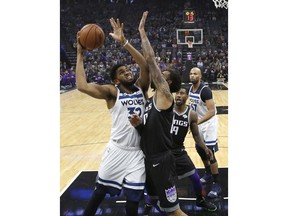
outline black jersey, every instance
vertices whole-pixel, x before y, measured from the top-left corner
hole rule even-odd
[[[173,126],[172,131],[173,142],[172,149],[175,149],[184,148],[184,141],[188,131],[189,127],[189,119],[190,107],[188,106],[186,106],[186,110],[182,113],[178,113],[174,110]]]
[[[142,128],[141,135],[141,141],[140,145],[144,153],[147,157],[161,153],[171,149],[172,145],[172,138],[171,129],[173,117],[173,110],[174,100],[170,108],[166,110],[160,110],[155,107],[154,97],[150,97],[145,106],[145,111],[143,117],[143,123],[144,127]]]

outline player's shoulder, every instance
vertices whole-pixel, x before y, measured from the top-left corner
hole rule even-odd
[[[110,99],[110,97],[115,98],[116,98],[116,97],[118,93],[118,88],[113,84],[106,84],[99,86],[105,90],[103,91],[107,91],[107,95]]]
[[[205,82],[201,81],[203,82],[201,82],[199,87],[202,89],[210,89],[209,84]]]
[[[119,91],[117,89],[119,88],[113,84],[105,84],[101,86],[103,86],[103,87],[108,89],[112,91]]]
[[[200,87],[199,88],[201,92],[201,94],[209,93],[213,92],[212,91],[208,84],[204,83],[201,83]]]

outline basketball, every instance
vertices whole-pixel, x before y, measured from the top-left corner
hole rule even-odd
[[[88,50],[92,50],[100,47],[104,45],[105,35],[104,31],[103,30],[99,25],[95,24],[86,24],[88,25],[83,26],[79,33],[79,39],[80,45],[84,48]]]

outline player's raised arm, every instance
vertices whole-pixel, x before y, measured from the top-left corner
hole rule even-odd
[[[78,90],[95,98],[100,99],[104,99],[108,102],[111,98],[116,97],[117,93],[116,88],[112,85],[100,85],[93,83],[88,83],[87,80],[85,72],[83,58],[83,54],[85,51],[82,47],[79,42],[79,34],[77,34],[77,53],[76,74],[76,85]]]
[[[148,90],[150,83],[150,77],[148,71],[148,67],[145,59],[141,53],[133,46],[129,43],[129,40],[125,38],[124,33],[124,24],[120,23],[119,19],[114,20],[114,18],[111,18],[110,21],[111,26],[113,29],[113,33],[109,33],[109,34],[112,38],[120,43],[131,55],[139,66],[140,68],[140,75],[135,84],[142,88],[144,92],[148,91]]]
[[[166,109],[170,107],[173,101],[173,97],[170,91],[169,85],[161,73],[160,69],[157,63],[155,58],[155,54],[153,49],[148,38],[144,28],[146,20],[148,13],[149,12],[145,11],[140,22],[139,27],[138,29],[141,37],[141,40],[144,56],[147,62],[149,68],[149,72],[151,76],[151,79],[155,86],[157,90],[155,94],[156,94],[156,104],[159,109]]]

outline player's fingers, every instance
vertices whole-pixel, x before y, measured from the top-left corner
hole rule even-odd
[[[116,27],[116,23],[114,19],[115,18],[110,18],[110,23],[113,28],[115,28]]]
[[[147,17],[148,13],[148,11],[145,11],[143,14],[143,20],[145,21]]]
[[[117,26],[120,27],[121,26],[120,23],[119,18],[117,18]]]

